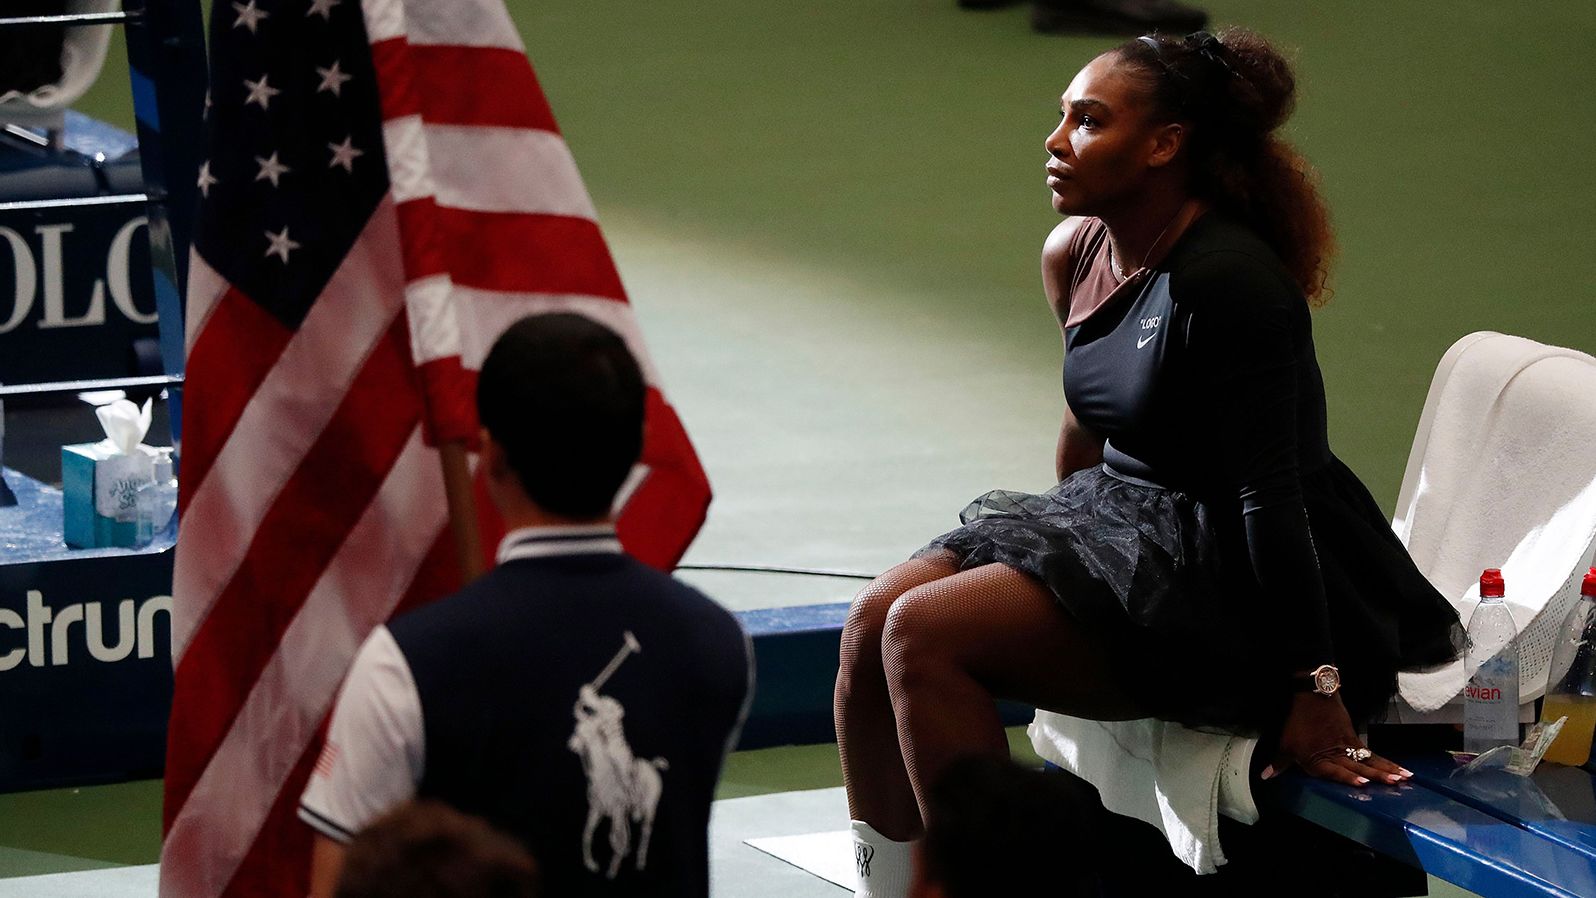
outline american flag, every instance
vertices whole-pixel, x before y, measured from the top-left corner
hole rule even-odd
[[[501,0],[217,0],[212,15],[207,158],[197,175],[202,198],[188,293],[187,382],[172,631],[176,681],[168,750],[160,893],[165,898],[305,894],[309,835],[293,811],[320,748],[322,726],[347,667],[367,631],[396,612],[458,586],[437,444],[474,436],[474,371],[503,327],[528,313],[561,310],[585,313],[623,335],[650,382],[643,458],[623,494],[619,533],[633,555],[662,568],[675,564],[702,522],[711,494],[677,415],[662,395],[589,199]]]

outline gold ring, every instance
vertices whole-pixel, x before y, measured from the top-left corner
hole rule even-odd
[[[1370,759],[1373,755],[1372,751],[1366,748],[1356,748],[1349,746],[1344,748],[1344,752],[1348,758],[1360,763],[1365,762]]]

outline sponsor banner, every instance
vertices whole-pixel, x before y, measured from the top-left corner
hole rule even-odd
[[[33,203],[0,203],[0,383],[20,384],[158,373],[137,370],[133,341],[157,338],[157,315],[150,264],[150,246],[144,196],[73,201],[83,204],[52,208]]]
[[[0,566],[0,792],[158,776],[162,769],[172,686],[170,639],[172,552],[121,553]]]

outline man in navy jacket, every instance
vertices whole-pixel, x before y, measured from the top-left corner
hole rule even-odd
[[[616,538],[611,507],[640,454],[645,384],[621,337],[581,315],[553,314],[523,319],[506,330],[483,363],[476,396],[483,432],[480,466],[509,531],[499,547],[497,567],[459,592],[377,628],[363,645],[341,692],[322,757],[301,802],[300,817],[316,830],[312,873],[313,895],[331,896],[349,837],[382,812],[411,798],[433,798],[484,819],[522,841],[534,853],[549,895],[707,896],[707,826],[714,785],[752,694],[751,649],[737,619],[700,593],[626,556]]]

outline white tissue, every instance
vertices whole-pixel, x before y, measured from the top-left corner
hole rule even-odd
[[[95,410],[106,436],[99,446],[108,457],[97,463],[95,475],[95,510],[100,516],[122,521],[134,520],[136,513],[135,493],[139,487],[153,478],[153,458],[148,448],[140,445],[150,426],[152,407],[148,399],[141,408],[126,399],[120,399]]]
[[[96,408],[96,414],[106,435],[106,440],[115,447],[114,451],[121,455],[133,455],[142,442],[151,424],[152,405],[148,398],[141,408],[125,398]]]

